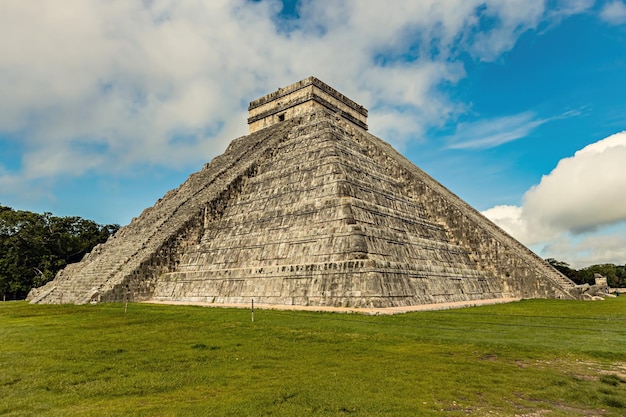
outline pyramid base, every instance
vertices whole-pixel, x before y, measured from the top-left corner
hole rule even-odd
[[[431,311],[473,307],[514,302],[520,301],[522,298],[499,298],[497,299],[489,299],[465,301],[407,306],[380,308],[337,307],[327,306],[312,306],[296,305],[274,304],[260,304],[255,301],[253,309],[264,310],[308,311],[315,312],[326,312],[350,314],[379,315],[391,315],[422,311]],[[167,301],[150,300],[143,302],[149,304],[190,305],[218,308],[229,308],[252,309],[252,303],[247,304],[237,303],[216,303],[181,301]]]
[[[251,304],[252,300],[258,304],[368,308],[384,308],[462,302],[490,299],[514,298],[513,294],[508,293],[502,282],[487,278],[474,271],[390,263],[370,260],[355,260],[335,263],[296,265],[226,270],[173,272],[161,276],[150,300],[163,301],[220,304]]]

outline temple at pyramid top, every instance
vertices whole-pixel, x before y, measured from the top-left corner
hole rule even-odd
[[[368,112],[366,108],[356,103],[318,79],[312,76],[278,90],[251,102],[248,108],[249,113],[248,124],[250,133],[252,133],[275,124],[298,116],[316,107],[325,108],[339,114],[348,121],[361,128],[368,130],[367,119]]]

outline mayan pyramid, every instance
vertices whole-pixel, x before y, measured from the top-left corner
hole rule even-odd
[[[313,76],[249,103],[249,135],[233,140],[226,151],[189,177],[179,188],[171,191],[79,262],[68,266],[52,281],[28,294],[32,303],[78,303],[139,300],[221,303],[258,303],[288,305],[372,307],[380,308],[451,302],[515,298],[573,298],[576,285],[394,150],[390,145],[367,132],[367,110]]]

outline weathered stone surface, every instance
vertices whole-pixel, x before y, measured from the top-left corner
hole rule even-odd
[[[30,292],[31,302],[49,303],[130,300],[167,300],[249,304],[253,298],[257,303],[365,307],[387,307],[500,298],[573,297],[576,291],[573,283],[395,151],[391,146],[370,134],[353,117],[307,101],[294,105],[287,117],[277,119],[273,100],[282,100],[303,89],[288,87],[250,104],[254,110],[265,105],[265,110],[252,116],[250,124],[263,120],[263,125],[247,136],[234,140],[225,152],[164,197],[77,264],[71,265],[45,286]],[[331,90],[320,88],[318,79],[314,87],[323,92]]]
[[[249,113],[248,124],[250,133],[311,111],[316,108],[321,109],[326,109],[339,114],[352,123],[367,130],[367,119],[368,111],[363,106],[359,105],[334,89],[314,77],[310,77],[286,87],[281,88],[274,92],[251,102],[248,109]]]

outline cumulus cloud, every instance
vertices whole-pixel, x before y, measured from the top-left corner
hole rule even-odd
[[[543,176],[539,184],[534,186],[525,193],[521,207],[513,206],[497,206],[482,213],[527,245],[550,242],[544,249],[551,257],[570,256],[576,252],[592,251],[585,258],[590,259],[610,258],[614,262],[623,262],[626,255],[623,244],[619,250],[619,242],[624,243],[625,238],[617,234],[612,237],[598,237],[608,228],[626,224],[626,173],[624,162],[626,158],[626,132],[620,132],[585,147],[577,152],[571,157],[562,159],[551,173]],[[619,254],[623,259],[615,258],[615,254]],[[571,238],[578,243],[571,244]]]
[[[541,223],[548,224],[558,230],[570,230],[575,233],[582,232],[606,225],[626,220],[626,193],[621,191],[626,189],[626,169],[624,163],[626,159],[626,132],[621,132],[587,146],[575,153],[573,157],[562,159],[551,173],[543,177],[539,185],[530,189],[524,197],[524,209],[528,217],[541,220]]]
[[[518,37],[529,28],[536,27],[544,15],[545,3],[541,0],[511,0],[506,2],[495,2],[487,7],[480,7],[477,17],[478,22],[485,24],[495,19],[492,30],[472,33],[473,39],[471,51],[482,60],[493,60],[502,53],[510,49],[516,42]]]
[[[522,207],[511,205],[498,205],[482,212],[483,216],[484,215],[498,225],[508,233],[522,242],[529,244],[534,243],[532,237],[528,234],[529,229],[526,220],[522,215]]]
[[[620,224],[609,228],[602,234],[592,234],[578,237],[566,236],[561,236],[545,245],[542,249],[542,253],[545,258],[552,258],[560,260],[567,260],[575,268],[580,268],[596,264],[612,263],[621,265],[626,263],[626,254],[624,250],[626,246],[626,224]]]
[[[626,23],[626,5],[622,0],[617,0],[605,4],[600,13],[601,19],[611,24],[617,25]]]
[[[491,60],[512,47],[521,34],[549,18],[542,0],[502,2],[497,0],[397,1],[391,6],[378,1],[351,0],[340,2],[301,0],[298,5],[299,19],[284,19],[280,14],[282,3],[276,0],[161,0],[147,1],[65,0],[62,7],[53,0],[3,0],[0,16],[0,141],[18,141],[24,150],[18,168],[0,165],[0,182],[10,189],[27,188],[37,181],[103,172],[125,174],[140,166],[179,167],[203,162],[223,150],[230,139],[246,133],[246,102],[310,75],[316,75],[377,113],[381,123],[375,134],[393,133],[397,144],[455,115],[463,108],[438,91],[441,83],[454,83],[464,76],[464,69],[455,53],[468,50],[476,60]]]

